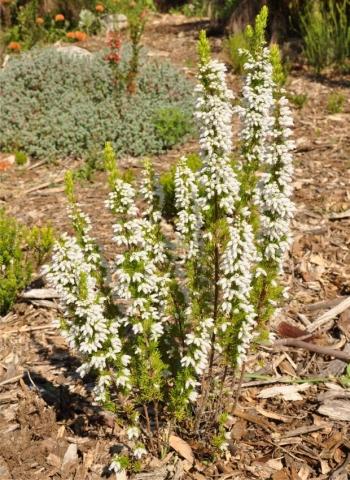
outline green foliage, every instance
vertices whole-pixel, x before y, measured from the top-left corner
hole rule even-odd
[[[103,3],[107,11],[111,13],[122,13],[128,16],[133,15],[139,14],[142,10],[147,9],[152,11],[156,10],[155,3],[153,0],[138,0],[131,2],[128,0],[104,0]]]
[[[201,30],[199,36],[199,40],[197,49],[198,49],[199,60],[202,65],[203,65],[207,64],[210,60],[211,55],[211,51],[209,42],[206,36],[205,30]]]
[[[346,388],[350,388],[350,362],[347,366],[346,370],[345,375],[341,376],[340,379],[341,384]]]
[[[307,94],[303,94],[289,93],[288,95],[288,99],[296,108],[301,109],[304,107],[308,100],[308,96]]]
[[[344,0],[337,2],[334,0],[326,0],[324,1],[317,0],[308,3],[304,12],[300,14],[300,19],[304,44],[304,52],[308,62],[315,70],[318,75],[323,69],[334,64],[341,67],[350,54],[350,18],[347,12],[350,6],[349,0]]]
[[[101,28],[101,24],[100,20],[97,15],[96,15],[92,12],[91,11],[86,9],[82,9],[79,15],[79,19],[78,28],[89,35],[93,35],[98,33],[99,32]]]
[[[54,49],[49,48],[30,52],[12,59],[6,69],[0,70],[0,148],[10,151],[20,150],[32,157],[43,159],[51,159],[69,157],[84,158],[97,149],[101,151],[108,140],[120,155],[127,154],[135,156],[158,153],[164,150],[164,137],[159,135],[159,131],[151,120],[158,111],[174,108],[188,118],[193,109],[193,86],[182,74],[169,64],[152,62],[141,65],[137,81],[137,93],[131,96],[124,90],[116,91],[113,71],[100,53],[87,58],[64,54]],[[127,71],[131,51],[126,47],[122,56],[121,69]]]
[[[229,62],[234,72],[238,74],[243,74],[243,67],[246,60],[244,54],[240,50],[248,50],[248,42],[246,36],[244,32],[237,32],[237,33],[230,35],[224,43],[224,47],[229,59]]]
[[[92,181],[93,176],[95,172],[103,170],[103,165],[101,161],[101,150],[98,148],[94,148],[93,150],[89,151],[85,158],[85,162],[74,172],[74,178],[78,180],[83,180]]]
[[[21,225],[13,218],[5,214],[4,210],[0,210],[0,315],[4,315],[11,307],[15,300],[18,293],[26,287],[30,282],[32,273],[44,262],[51,249],[53,242],[53,233],[51,228],[43,228],[35,227],[31,229]]]
[[[190,115],[186,112],[176,107],[161,108],[156,112],[153,121],[157,135],[162,141],[165,150],[170,148],[184,140],[187,134],[192,133],[192,120]]]
[[[16,151],[15,154],[15,161],[18,166],[23,166],[28,162],[28,158],[26,154],[27,153],[25,153],[21,151]]]
[[[259,53],[266,43],[265,36],[265,32],[267,24],[268,14],[268,9],[266,5],[264,5],[259,13],[256,17],[255,22],[255,26],[253,27],[249,25],[247,27],[245,33],[249,46],[249,49],[253,56]]]
[[[118,171],[116,155],[111,144],[107,142],[104,149],[104,162],[105,170],[107,171],[108,175],[108,181],[110,189],[112,189],[117,179],[120,175]]]
[[[225,24],[229,19],[231,15],[231,14],[239,2],[239,0],[226,0],[224,1],[219,1],[213,2],[213,5],[211,15],[212,18],[221,24]]]
[[[18,20],[19,40],[23,41],[26,48],[30,48],[41,39],[43,35],[42,28],[34,23],[37,15],[39,4],[38,0],[32,0],[20,8],[18,16]]]
[[[278,45],[279,44],[272,44],[270,48],[270,54],[271,62],[273,69],[273,80],[277,86],[282,86],[285,84],[286,78],[286,74],[285,70],[283,66],[282,58],[280,49]]]
[[[332,92],[329,96],[327,102],[327,112],[331,114],[339,113],[343,111],[345,100],[346,102],[346,97],[342,94],[338,92]]]
[[[175,177],[176,167],[172,166],[169,170],[162,174],[159,180],[161,185],[164,197],[162,204],[162,213],[167,220],[174,218],[176,214],[175,201]],[[201,162],[200,158],[197,154],[193,153],[186,157],[188,167],[194,172],[199,170],[201,166]]]

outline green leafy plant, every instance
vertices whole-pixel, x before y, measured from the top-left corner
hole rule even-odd
[[[289,93],[288,95],[288,99],[296,108],[301,109],[305,106],[308,100],[308,95],[306,94]]]
[[[169,221],[173,222],[176,215],[175,198],[175,178],[176,170],[175,166],[165,172],[161,175],[159,180],[163,195],[162,210],[162,215]],[[199,170],[201,166],[201,160],[198,154],[193,153],[187,155],[186,159],[187,165],[193,173]]]
[[[346,368],[346,371],[344,376],[343,374],[340,378],[340,381],[341,383],[345,388],[349,388],[350,386],[350,364],[348,364]]]
[[[28,162],[28,158],[26,154],[24,152],[20,151],[16,151],[15,154],[15,161],[18,166],[23,166]]]
[[[20,150],[32,158],[51,159],[58,159],[70,156],[83,158],[96,148],[102,149],[106,141],[111,141],[120,154],[129,154],[135,156],[162,152],[164,148],[164,140],[160,137],[152,120],[159,110],[173,108],[188,114],[193,111],[193,85],[176,68],[167,63],[142,61],[137,79],[137,92],[130,96],[123,85],[119,92],[115,85],[115,72],[104,59],[104,54],[93,54],[87,58],[74,55],[69,55],[49,48],[40,50],[34,50],[11,60],[5,69],[0,71],[0,147],[6,151]],[[129,46],[124,46],[119,67],[123,77],[127,75],[131,53]]]
[[[339,113],[343,111],[346,98],[344,95],[338,92],[333,92],[328,96],[327,103],[327,112],[331,114],[334,114]]]
[[[19,292],[25,288],[30,282],[32,274],[46,260],[54,242],[52,229],[48,227],[40,227],[28,228],[20,224],[13,218],[5,214],[4,210],[0,210],[0,314],[4,316],[14,302]]]
[[[89,10],[85,9],[82,9],[79,15],[79,19],[78,28],[89,35],[93,35],[98,33],[101,29],[101,23],[99,17],[94,13]]]
[[[153,123],[158,136],[162,141],[165,151],[184,140],[189,133],[191,133],[193,124],[191,117],[187,112],[175,107],[170,107],[168,108],[162,108],[155,112]]]
[[[243,50],[247,50],[248,42],[244,32],[238,32],[228,37],[224,44],[224,47],[229,60],[230,65],[235,73],[242,74],[244,66],[245,60]]]
[[[349,58],[350,52],[350,18],[348,14],[348,10],[350,6],[349,0],[341,0],[339,3],[334,0],[326,0],[324,1],[317,0],[307,3],[304,13],[300,13],[300,18],[304,43],[304,52],[308,62],[315,70],[318,75],[323,69],[334,64],[339,67],[342,67],[345,61]]]

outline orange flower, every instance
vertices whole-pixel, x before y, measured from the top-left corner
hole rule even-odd
[[[9,169],[12,165],[8,160],[4,159],[5,160],[0,160],[0,172],[3,171],[5,171]]]
[[[87,34],[83,32],[79,31],[76,31],[75,33],[75,37],[77,41],[85,41],[87,38]]]
[[[37,17],[35,21],[37,25],[43,25],[44,23],[44,19],[41,17]]]
[[[55,21],[57,22],[61,22],[65,20],[65,18],[63,14],[57,14],[54,18]]]
[[[76,31],[72,32],[68,32],[66,35],[66,36],[68,39],[72,39],[78,41],[85,41],[87,38],[87,34],[83,32],[79,31]]]
[[[101,4],[97,4],[95,8],[96,12],[101,13],[103,13],[105,9],[105,7]]]
[[[20,43],[13,41],[8,44],[8,49],[10,50],[17,51],[21,50],[21,46]]]

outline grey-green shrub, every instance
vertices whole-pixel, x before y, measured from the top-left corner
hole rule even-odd
[[[115,88],[113,71],[103,58],[103,53],[83,57],[60,52],[52,48],[41,50],[34,50],[11,60],[7,67],[0,71],[0,148],[6,150],[20,150],[33,157],[44,159],[50,159],[66,157],[83,157],[98,147],[102,148],[107,141],[111,141],[118,154],[130,154],[136,156],[147,154],[160,153],[164,148],[164,140],[153,121],[156,113],[162,109],[175,108],[187,115],[191,115],[193,107],[193,86],[181,73],[169,64],[152,62],[144,63],[140,68],[136,95],[129,95],[123,90]],[[129,52],[125,48],[123,55],[125,59],[120,68],[126,68]]]

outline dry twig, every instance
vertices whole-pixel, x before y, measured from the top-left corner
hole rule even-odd
[[[281,339],[277,341],[272,345],[275,347],[282,347],[284,346],[300,348],[323,355],[327,355],[342,360],[346,361],[350,361],[350,353],[343,351],[339,351],[331,348],[313,344],[296,338],[287,338],[285,339]]]

